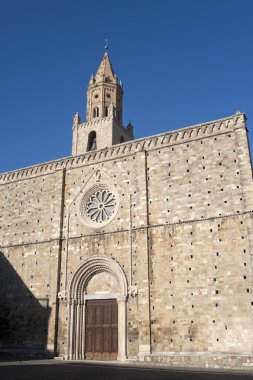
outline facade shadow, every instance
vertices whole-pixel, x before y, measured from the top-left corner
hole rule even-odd
[[[53,356],[46,349],[48,330],[48,324],[50,313],[49,301],[48,298],[40,299],[36,299],[18,274],[2,252],[0,252],[0,359],[15,359],[30,358],[28,359]]]

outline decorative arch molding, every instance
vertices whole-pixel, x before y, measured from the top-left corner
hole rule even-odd
[[[70,279],[67,292],[68,296],[69,317],[68,320],[68,350],[67,359],[81,360],[85,359],[85,306],[87,298],[87,286],[92,277],[101,272],[107,272],[113,275],[117,280],[119,285],[117,293],[111,296],[107,294],[106,298],[116,298],[118,305],[118,353],[117,360],[126,360],[126,318],[127,286],[127,280],[124,271],[116,260],[106,256],[92,256],[85,261],[75,270]]]

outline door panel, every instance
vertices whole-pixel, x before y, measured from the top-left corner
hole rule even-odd
[[[86,359],[98,359],[108,360],[117,358],[118,346],[118,311],[117,302],[114,298],[110,300],[93,300],[87,301],[86,308],[86,318],[85,339]]]

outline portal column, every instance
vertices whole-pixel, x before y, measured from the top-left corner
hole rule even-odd
[[[69,334],[68,333],[69,338],[68,345],[68,359],[73,359],[73,346],[74,336],[73,332],[74,318],[74,301],[73,299],[69,299],[69,326],[68,330]]]
[[[76,311],[76,330],[75,351],[75,358],[77,361],[80,357],[79,356],[80,338],[80,300],[77,300]]]
[[[85,300],[86,299],[82,300],[82,334],[81,351],[81,359],[84,360],[85,358],[85,337],[86,339],[85,334]]]
[[[122,361],[126,359],[126,303],[127,299],[126,296],[120,296],[117,298],[118,308],[118,351],[117,360],[118,360]]]

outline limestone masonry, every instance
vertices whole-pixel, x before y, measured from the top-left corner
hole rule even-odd
[[[253,245],[252,222],[253,198],[252,170],[247,137],[246,116],[239,112],[229,117],[137,140],[133,140],[133,126],[122,126],[122,109],[123,87],[113,70],[107,51],[95,76],[90,79],[87,94],[87,120],[84,124],[77,113],[74,118],[72,156],[0,175],[0,354],[13,353],[43,353],[70,359],[111,359],[165,363],[176,365],[221,367],[236,367],[253,366],[253,273]]]

